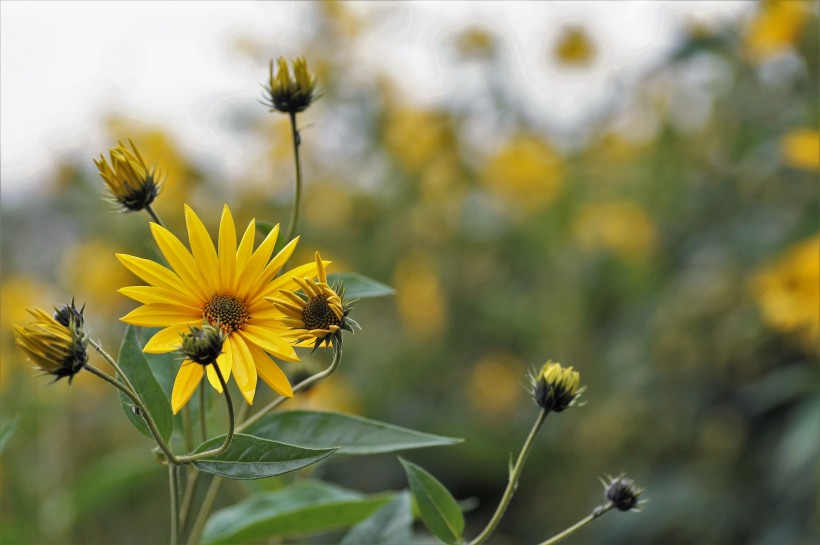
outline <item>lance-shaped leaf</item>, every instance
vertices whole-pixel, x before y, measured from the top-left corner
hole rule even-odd
[[[410,493],[405,492],[396,496],[392,501],[373,513],[370,517],[354,526],[344,537],[340,545],[405,545],[410,542],[412,535],[412,528],[413,518]]]
[[[457,444],[463,440],[459,439],[429,434],[378,421],[336,412],[294,410],[268,414],[244,430],[247,433],[261,438],[272,439],[311,448],[327,448],[339,446],[338,454],[355,455],[362,455],[391,452],[416,448]]]
[[[312,534],[347,527],[366,518],[391,500],[392,495],[384,494],[367,496],[360,493],[318,481],[301,481],[276,491],[257,493],[236,504],[216,512],[210,517],[203,532],[202,545],[216,545],[232,543],[252,543],[266,541],[272,538]]]
[[[332,285],[335,281],[339,281],[343,282],[345,289],[345,299],[358,299],[379,297],[392,295],[396,292],[394,289],[377,281],[357,273],[351,272],[335,273],[328,274],[328,282]]]
[[[136,326],[128,325],[120,349],[118,363],[123,372],[133,386],[138,396],[152,417],[162,437],[168,441],[173,431],[174,420],[169,401],[156,379],[140,347],[137,336],[137,330]],[[129,420],[137,430],[147,437],[154,439],[143,416],[139,414],[131,399],[120,391],[121,403]]]
[[[201,471],[229,478],[243,480],[264,478],[284,474],[308,466],[325,458],[336,451],[338,447],[323,449],[310,449],[243,434],[236,434],[227,450],[221,454],[208,459],[195,461],[194,465]],[[207,441],[198,447],[194,452],[199,453],[219,447],[224,440],[224,435]]]
[[[448,490],[428,472],[417,465],[403,459],[399,458],[406,472],[411,491],[415,500],[422,520],[426,526],[438,539],[450,545],[455,545],[461,543],[465,523],[463,515],[458,505]]]

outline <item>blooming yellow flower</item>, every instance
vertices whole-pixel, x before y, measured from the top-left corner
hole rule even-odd
[[[121,205],[125,211],[139,211],[150,205],[159,193],[162,185],[162,181],[156,170],[156,166],[150,169],[130,139],[131,151],[120,142],[109,151],[111,162],[110,166],[102,153],[94,162],[98,169],[100,174],[112,195],[113,199]]]
[[[764,59],[769,56],[779,53],[796,43],[800,38],[806,24],[811,16],[810,3],[799,0],[767,0],[759,3],[759,11],[748,27],[745,37],[745,44],[750,54],[757,59]]]
[[[292,396],[292,388],[286,376],[268,355],[287,361],[298,361],[297,355],[286,338],[287,330],[281,323],[282,313],[264,300],[282,289],[300,289],[295,279],[316,274],[316,264],[310,263],[293,269],[276,277],[295,249],[298,239],[291,240],[274,258],[270,259],[279,231],[277,224],[254,252],[255,219],[250,222],[238,246],[233,218],[227,204],[223,210],[219,230],[218,244],[216,249],[203,224],[190,207],[185,205],[185,215],[191,252],[176,237],[162,226],[151,223],[152,233],[170,268],[146,259],[118,253],[117,258],[132,272],[150,285],[121,288],[118,292],[144,304],[120,319],[126,323],[148,327],[164,327],[143,347],[147,353],[164,353],[176,350],[181,346],[181,336],[205,320],[213,326],[219,326],[227,335],[217,364],[226,380],[232,373],[244,398],[252,405],[258,376],[280,395]],[[172,407],[175,414],[190,398],[206,372],[201,365],[192,365],[185,361],[177,375],[172,392]],[[207,366],[207,377],[216,391],[223,391],[213,366]]]
[[[37,321],[24,326],[14,325],[16,343],[34,364],[46,374],[54,375],[56,381],[67,376],[70,383],[74,375],[80,371],[87,362],[87,349],[88,337],[82,333],[82,314],[74,306],[72,301],[70,308],[66,306],[59,310],[56,317],[38,308],[26,309]]]
[[[781,149],[784,162],[789,166],[795,168],[812,171],[816,171],[820,170],[820,131],[809,129],[799,129],[791,132],[785,136],[781,142]]]
[[[341,343],[341,330],[353,331],[351,325],[358,327],[357,323],[347,316],[355,301],[347,303],[343,302],[344,290],[343,286],[329,286],[325,267],[318,252],[315,253],[315,260],[318,282],[308,276],[301,278],[293,277],[302,293],[295,290],[279,289],[279,296],[265,298],[284,314],[282,323],[291,329],[291,335],[299,342],[312,342],[315,350],[322,344]]]

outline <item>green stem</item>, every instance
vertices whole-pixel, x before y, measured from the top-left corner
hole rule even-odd
[[[204,459],[216,456],[225,452],[231,443],[235,432],[235,419],[233,405],[227,384],[218,365],[212,363],[213,367],[221,385],[225,398],[228,412],[229,426],[228,432],[222,444],[218,448],[195,454],[184,456],[177,457],[177,463],[190,463],[197,460]]]
[[[179,482],[178,481],[178,467],[175,463],[168,462],[169,474],[169,483],[171,499],[171,530],[170,545],[177,545],[179,534],[179,518],[178,495]]]
[[[207,439],[206,410],[205,409],[205,385],[204,380],[200,386],[199,393],[199,411],[200,423],[201,439],[204,443]]]
[[[155,212],[151,206],[152,205],[147,205],[145,208],[146,212],[150,215],[154,222],[163,227],[165,226],[159,217]]]
[[[184,533],[185,528],[189,517],[191,508],[193,501],[193,497],[200,472],[195,467],[189,466],[192,469],[187,473],[186,488],[180,510],[180,530]]]
[[[128,378],[119,366],[116,360],[105,351],[100,343],[90,338],[89,342],[106,362],[114,369],[116,374],[134,394],[136,390],[133,386]]]
[[[613,508],[614,504],[610,502],[607,505],[596,508],[593,512],[575,524],[545,541],[538,545],[553,545],[576,531],[604,514]]]
[[[292,240],[295,234],[299,217],[299,213],[301,200],[302,186],[302,177],[300,156],[299,151],[299,147],[301,143],[301,137],[296,124],[296,113],[290,112],[290,119],[292,136],[294,147],[295,169],[296,180],[295,193],[295,198],[287,236],[285,240],[288,241]]]
[[[334,354],[332,362],[328,368],[307,378],[293,387],[293,393],[295,394],[306,389],[331,375],[338,367],[342,358],[342,350],[341,345],[334,345]],[[243,422],[238,426],[237,431],[239,433],[290,398],[281,396],[271,402],[254,415]]]
[[[194,448],[193,441],[192,425],[191,416],[191,412],[189,406],[186,404],[183,410],[182,416],[183,420],[183,427],[185,447],[186,451],[189,452]]]
[[[493,516],[484,529],[469,545],[477,545],[487,540],[494,531],[500,522],[508,507],[517,488],[519,479],[535,438],[539,431],[547,416],[549,411],[542,409],[539,414],[520,452],[516,462],[510,473],[508,484],[503,496]]]
[[[86,362],[84,368],[115,387],[124,393],[134,404],[140,410],[140,415],[145,421],[155,440],[167,458],[169,464],[175,464],[179,463],[179,459],[174,455],[170,448],[161,435],[152,417],[136,394],[129,388],[107,374],[92,366]]]
[[[187,545],[198,545],[206,522],[211,509],[213,505],[222,482],[221,477],[214,476],[205,495],[197,517],[195,521],[188,539]]]

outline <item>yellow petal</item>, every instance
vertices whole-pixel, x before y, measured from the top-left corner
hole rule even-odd
[[[186,204],[184,208],[189,241],[194,259],[200,275],[211,289],[216,289],[219,283],[219,263],[213,243],[204,225],[189,206]]]
[[[175,324],[160,331],[153,336],[142,350],[147,353],[164,353],[176,350],[181,346],[181,340],[180,335],[189,331],[190,326],[201,325],[202,321],[199,319],[186,322]]]
[[[263,286],[261,274],[267,263],[275,246],[278,234],[278,229],[274,228],[268,234],[253,254],[243,269],[237,272],[238,281],[236,293],[239,298],[246,298],[251,294],[256,292]]]
[[[282,396],[289,397],[293,397],[293,390],[286,376],[273,360],[259,348],[254,345],[249,345],[248,347],[256,364],[256,369],[259,377],[271,388]]]
[[[235,225],[230,211],[227,205],[224,205],[220,222],[218,246],[219,246],[219,261],[221,282],[220,286],[226,289],[234,289],[228,286],[235,286],[236,278],[237,246]]]
[[[200,383],[204,373],[201,365],[186,360],[183,364],[178,373],[174,382],[171,401],[173,413],[177,414],[182,407],[188,402]]]
[[[297,278],[301,279],[306,277],[310,278],[316,276],[316,267],[315,263],[309,263],[292,269],[284,273],[270,282],[258,296],[261,297],[275,296],[276,292],[281,289],[291,291],[295,291],[302,289],[294,279]],[[331,261],[323,261],[325,266],[330,265]]]
[[[169,264],[186,286],[186,291],[193,292],[204,299],[209,295],[209,288],[200,275],[193,257],[180,241],[171,232],[155,223],[151,223],[151,229],[157,244]]]
[[[299,361],[298,357],[291,345],[283,340],[277,335],[272,335],[270,331],[264,328],[248,325],[246,324],[238,333],[250,344],[256,345],[276,357],[285,361]],[[279,330],[281,332],[281,325]]]
[[[317,250],[315,253],[315,259],[317,271],[318,278],[319,282],[327,284],[327,279],[326,272],[321,259],[320,255]]]
[[[219,367],[223,377],[227,384],[232,370],[233,354],[233,342],[234,334],[231,334],[225,341],[223,345],[222,352],[216,362]],[[211,385],[221,394],[223,390],[217,374],[212,365],[207,365],[207,377]]]
[[[260,276],[259,290],[253,293],[249,293],[249,298],[252,300],[260,296],[260,292],[267,291],[267,284],[275,277],[290,258],[298,243],[300,237],[296,237],[281,249],[277,254],[265,267]]]
[[[234,348],[233,355],[233,364],[232,366],[234,378],[241,393],[250,406],[253,402],[256,388],[257,376],[254,360],[249,349],[241,335],[237,335],[232,338],[232,344]]]
[[[119,261],[134,274],[151,285],[177,292],[186,294],[190,292],[180,278],[174,272],[159,264],[153,261],[124,254],[115,254]]]
[[[236,251],[236,270],[241,271],[245,268],[253,253],[255,237],[255,219],[252,219],[242,237],[239,247]],[[234,283],[227,288],[234,293],[237,288],[236,284],[238,274],[234,276]],[[274,228],[278,231],[278,223]]]
[[[194,308],[200,307],[202,302],[186,293],[153,286],[131,286],[118,289],[119,293],[144,304],[156,303],[173,304],[182,305]]]
[[[145,327],[164,327],[173,325],[182,322],[188,322],[202,319],[202,311],[198,309],[179,305],[172,305],[156,303],[154,304],[147,304],[132,311],[128,314],[120,319],[122,322]]]

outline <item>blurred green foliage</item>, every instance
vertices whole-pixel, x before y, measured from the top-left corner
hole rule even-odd
[[[466,438],[460,445],[411,453],[410,457],[442,480],[458,499],[477,498],[478,507],[466,514],[467,536],[475,535],[489,518],[506,483],[508,454],[517,451],[537,412],[523,386],[526,372],[549,358],[577,368],[588,387],[588,405],[550,418],[537,442],[516,496],[492,543],[535,543],[589,513],[599,499],[598,475],[625,471],[648,491],[642,515],[613,513],[586,529],[575,541],[586,543],[810,544],[820,541],[820,392],[818,272],[818,27],[816,10],[798,14],[773,2],[759,5],[755,19],[742,26],[696,28],[634,88],[614,97],[610,107],[574,137],[533,124],[500,68],[509,60],[503,38],[478,29],[454,38],[453,55],[480,75],[480,85],[441,107],[420,106],[397,92],[385,74],[351,74],[352,47],[365,22],[339,4],[315,4],[301,50],[318,72],[323,98],[300,116],[306,181],[302,237],[294,262],[309,261],[315,248],[334,261],[331,272],[357,271],[395,287],[397,296],[363,302],[354,311],[365,332],[346,341],[346,358],[339,373],[289,406],[344,410],[429,432]],[[114,259],[114,252],[155,257],[143,215],[114,215],[99,198],[101,183],[89,160],[65,160],[47,195],[2,208],[2,423],[20,417],[0,459],[0,543],[158,543],[167,539],[166,475],[153,462],[147,441],[127,426],[113,393],[82,375],[69,387],[33,379],[13,341],[10,324],[25,321],[25,306],[51,307],[72,298],[85,303],[92,335],[113,350],[126,327],[115,320],[133,305],[113,290],[136,282]],[[158,160],[169,177],[155,207],[174,232],[182,227],[182,202],[193,203],[214,232],[222,201],[230,203],[240,225],[252,217],[283,224],[288,217],[293,173],[287,119],[252,104],[235,115],[236,136],[264,143],[257,156],[249,152],[247,178],[228,185],[196,158],[183,155],[168,133],[112,117],[111,140],[132,137],[148,161]],[[368,462],[337,457],[306,471],[351,489],[373,492],[407,487],[394,455],[377,455]],[[574,29],[555,53],[575,70],[594,62],[595,49]],[[293,477],[228,485],[222,506],[253,490],[278,488]],[[281,44],[248,42],[238,51],[263,68]],[[301,367],[317,371],[330,358],[317,351]]]

